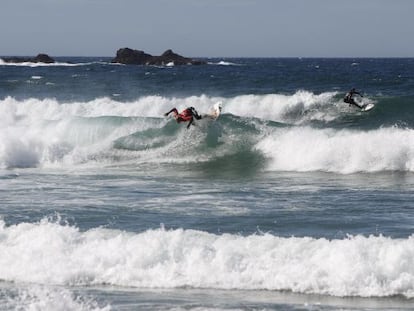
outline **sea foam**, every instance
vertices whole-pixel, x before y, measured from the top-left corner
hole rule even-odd
[[[92,62],[84,63],[77,63],[57,62],[52,63],[34,62],[20,62],[16,63],[12,62],[7,62],[0,58],[0,66],[10,66],[31,67],[57,67],[59,66],[68,67],[85,66],[93,64]]]
[[[219,102],[223,103],[223,113],[230,113],[237,116],[259,118],[283,122],[292,118],[296,115],[300,117],[308,109],[323,106],[333,106],[335,93],[329,92],[318,95],[305,91],[299,91],[292,95],[269,94],[265,95],[242,95],[231,98],[212,97],[206,95],[182,97],[145,96],[129,102],[121,102],[105,97],[86,102],[60,102],[54,99],[35,99],[17,100],[12,97],[7,97],[0,101],[0,110],[13,108],[18,114],[38,119],[57,119],[73,115],[86,117],[101,116],[130,116],[153,117],[162,117],[164,113],[175,107],[180,110],[193,106],[201,113],[206,113],[210,111],[213,105]],[[299,118],[298,122],[304,121]]]
[[[16,293],[10,293],[9,297],[6,297],[5,301],[0,300],[3,310],[27,310],[58,311],[107,311],[111,310],[110,304],[102,307],[97,302],[90,298],[87,298],[76,295],[67,289],[58,287],[30,284],[18,289]]]
[[[4,221],[0,221],[0,279],[12,282],[25,282],[41,284],[74,285],[87,285],[108,284],[118,286],[150,288],[177,288],[181,287],[256,290],[287,290],[300,293],[310,293],[346,296],[378,297],[396,295],[414,297],[414,237],[395,239],[379,236],[351,236],[347,238],[330,240],[322,238],[298,237],[287,238],[266,234],[244,236],[231,234],[213,234],[201,231],[176,229],[172,230],[158,229],[137,233],[97,228],[82,232],[75,227],[44,220],[38,223],[23,223],[7,226]]]
[[[235,115],[246,117],[252,117],[285,123],[290,123],[299,124],[313,119],[318,120],[330,121],[338,117],[338,111],[335,105],[336,101],[334,98],[336,92],[328,92],[317,95],[307,91],[299,91],[292,95],[273,94],[257,95],[241,95],[227,100],[224,105],[225,109]],[[321,107],[329,107],[334,108],[330,111],[324,111]]]
[[[282,170],[289,171],[323,171],[344,173],[390,171],[414,171],[414,130],[394,127],[384,128],[366,131],[351,130],[317,129],[309,127],[295,127],[286,129],[278,129],[261,140],[256,147],[268,157],[269,161],[268,169],[278,171]]]

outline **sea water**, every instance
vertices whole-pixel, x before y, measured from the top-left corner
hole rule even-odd
[[[110,58],[58,58],[55,64],[6,64],[0,60],[0,310],[414,310],[414,59],[209,59],[207,65],[154,67],[111,64]],[[162,115],[174,107],[180,110],[192,105],[200,113],[207,113],[216,102],[222,102],[222,115],[216,120],[199,120],[189,129]],[[361,103],[375,103],[374,110],[364,112],[343,102],[343,96],[353,86],[363,93]]]

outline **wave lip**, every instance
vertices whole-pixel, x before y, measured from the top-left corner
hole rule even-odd
[[[174,106],[179,110],[191,106],[195,107],[200,113],[208,113],[216,102],[223,102],[223,114],[228,113],[239,117],[254,118],[279,122],[296,124],[315,119],[320,120],[333,119],[337,117],[335,108],[330,114],[320,108],[332,107],[335,93],[323,93],[318,95],[305,91],[299,91],[292,95],[271,94],[263,95],[240,95],[232,98],[212,97],[204,95],[181,98],[176,97],[146,96],[130,102],[121,102],[105,97],[86,102],[78,102],[70,103],[60,102],[54,99],[47,99],[41,100],[32,98],[21,101],[8,97],[0,101],[0,108],[8,106],[25,115],[32,116],[37,119],[42,119],[46,118],[55,119],[70,115],[86,117],[93,116],[127,116],[160,117]]]
[[[35,224],[23,223],[7,227],[2,220],[0,227],[0,280],[46,284],[83,285],[111,284],[117,286],[152,288],[177,288],[181,287],[256,290],[288,290],[293,292],[345,296],[378,297],[400,295],[410,298],[414,298],[414,268],[411,263],[414,259],[414,236],[403,239],[393,239],[381,236],[351,236],[346,239],[329,240],[321,238],[283,238],[269,234],[244,236],[229,234],[218,235],[194,230],[169,230],[159,229],[136,233],[98,228],[80,232],[77,228],[44,220]]]
[[[314,120],[331,121],[338,117],[335,109],[326,111],[326,108],[332,107],[335,101],[333,97],[337,94],[333,92],[322,93],[318,95],[307,91],[298,91],[292,95],[275,94],[259,95],[240,95],[226,101],[225,105],[226,111],[230,111],[234,115],[245,117],[253,117],[272,121],[295,124],[301,124],[308,121]]]

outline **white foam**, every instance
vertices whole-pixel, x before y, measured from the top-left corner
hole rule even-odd
[[[321,106],[332,107],[335,102],[333,97],[337,94],[333,92],[323,93],[318,95],[305,91],[299,91],[292,95],[271,94],[265,95],[242,95],[225,101],[224,108],[233,114],[245,117],[253,117],[280,122],[287,122],[299,124],[305,121],[314,120],[321,120],[330,121],[338,117],[336,109],[326,111],[320,110]]]
[[[164,113],[174,107],[181,111],[190,106],[194,106],[201,112],[209,110],[219,99],[205,96],[194,96],[183,98],[170,98],[158,96],[146,96],[130,102],[119,102],[107,97],[99,98],[86,102],[76,102],[70,103],[60,102],[54,99],[47,99],[41,100],[32,98],[27,100],[19,101],[11,97],[0,100],[0,113],[3,109],[14,110],[15,114],[36,120],[42,119],[55,120],[66,118],[72,116],[92,117],[107,116],[122,116],[129,117],[133,116],[152,117],[163,117]]]
[[[11,97],[0,100],[0,111],[7,106],[13,106],[17,113],[38,119],[58,119],[69,116],[93,117],[98,116],[129,116],[160,117],[167,111],[174,107],[181,110],[193,105],[200,113],[208,112],[215,103],[219,101],[223,103],[223,113],[229,112],[234,115],[246,117],[253,117],[282,122],[296,118],[298,122],[309,119],[309,116],[302,116],[304,112],[314,107],[323,106],[332,106],[334,93],[323,93],[318,95],[305,91],[299,91],[292,95],[271,94],[267,95],[242,95],[231,98],[211,97],[205,95],[180,98],[176,97],[148,96],[129,102],[121,102],[105,97],[86,102],[76,102],[72,103],[59,102],[54,99],[30,99],[19,101]]]
[[[100,98],[87,102],[61,103],[54,99],[29,99],[21,101],[8,97],[0,101],[0,167],[27,167],[51,165],[69,165],[91,161],[100,161],[108,151],[113,152],[112,143],[117,139],[145,129],[163,126],[168,121],[163,119],[163,114],[175,106],[180,110],[190,106],[196,106],[197,102],[208,111],[214,103],[212,99],[205,96],[184,98],[167,98],[156,96],[147,96],[133,102],[125,103],[115,101],[108,98]],[[100,120],[86,122],[84,118],[96,118],[109,116],[122,117],[128,117],[129,122],[115,122]],[[131,120],[136,116],[145,118]],[[157,119],[152,119],[148,117],[157,117]]]
[[[212,62],[208,63],[212,65],[229,66],[241,66],[241,65],[236,63],[225,61],[221,60],[223,61],[219,61],[218,63],[210,63]]]
[[[267,170],[286,171],[323,171],[344,173],[390,171],[407,171],[414,172],[414,130],[390,127],[367,131],[323,129],[316,129],[308,127],[295,127],[276,130],[261,140],[256,147],[271,160]]]
[[[152,124],[151,120],[137,120],[119,124],[115,122],[93,121],[77,117],[81,116],[96,117],[110,115],[116,109],[122,110],[122,107],[111,110],[117,104],[107,99],[101,99],[88,103],[60,104],[54,100],[41,100],[31,99],[21,102],[7,97],[0,105],[0,167],[32,167],[40,165],[48,165],[56,163],[70,165],[74,163],[81,163],[93,158],[99,158],[100,154],[110,149],[114,140],[125,135],[133,133],[138,130],[144,130]],[[125,105],[124,113],[128,115],[129,108]]]
[[[15,282],[25,282],[41,284],[82,285],[109,284],[119,286],[150,288],[176,288],[180,287],[263,290],[289,290],[295,292],[325,294],[340,296],[361,296],[365,297],[399,295],[414,297],[414,236],[403,239],[393,239],[381,236],[355,236],[344,239],[285,238],[269,234],[244,236],[229,234],[216,235],[200,231],[179,229],[168,231],[161,229],[136,233],[98,228],[82,232],[78,228],[42,220],[39,224],[24,223],[8,226],[0,221],[0,279]]]
[[[38,285],[31,285],[24,289],[20,289],[17,294],[10,297],[7,302],[3,302],[2,307],[8,310],[30,310],[37,311],[35,310],[50,311],[90,311],[95,310],[108,311],[112,308],[108,305],[104,307],[100,307],[97,302],[75,295],[67,289],[56,287],[50,287]]]
[[[7,62],[0,58],[0,66],[11,66],[32,67],[57,67],[61,66],[66,67],[72,67],[90,65],[94,63],[96,62],[80,63],[76,63],[56,62],[52,63],[32,62],[20,62],[16,63],[12,62]]]

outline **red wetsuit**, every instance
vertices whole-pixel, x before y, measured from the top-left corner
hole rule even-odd
[[[177,115],[175,115],[176,118],[178,122],[180,122],[185,121],[183,122],[190,121],[193,117],[193,113],[191,109],[189,108],[187,108]]]
[[[198,120],[202,118],[193,107],[190,107],[185,109],[180,113],[179,114],[176,108],[171,109],[168,113],[165,114],[165,116],[167,116],[172,112],[174,115],[174,117],[178,123],[182,122],[186,122],[189,121],[187,128],[189,128],[193,122],[194,118],[196,118]]]

